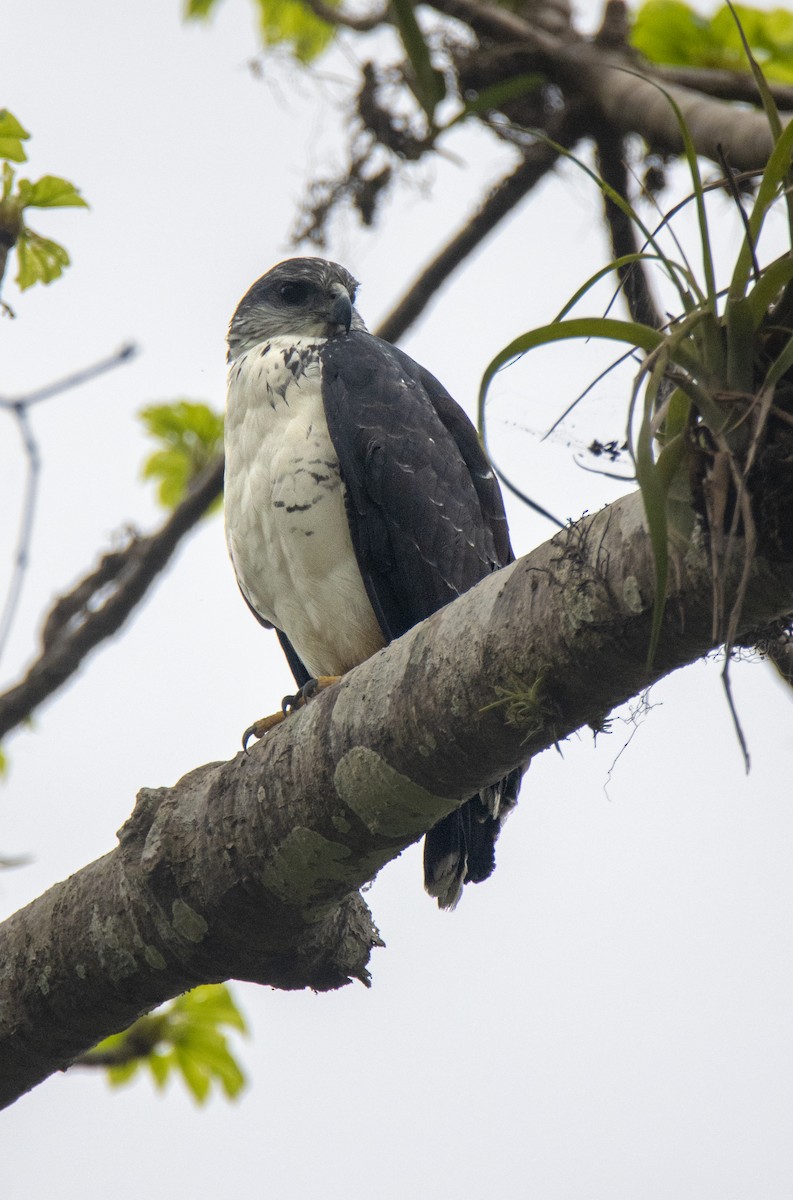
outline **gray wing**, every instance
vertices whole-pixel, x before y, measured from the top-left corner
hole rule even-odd
[[[346,488],[352,542],[367,590],[387,638],[398,636],[465,591],[495,569],[513,560],[500,490],[480,446],[475,429],[462,410],[429,372],[391,345],[362,331],[329,340],[321,352],[323,398],[329,430]]]
[[[395,347],[362,331],[329,340],[321,352],[323,399],[329,429],[347,491],[347,504],[352,542],[369,596],[386,638],[397,637],[513,558],[500,488],[482,450],[476,431],[464,412],[431,374]],[[427,833],[424,850],[425,886],[442,907],[455,907],[465,882],[478,882],[490,876],[495,866],[495,845],[503,820],[515,804],[522,772],[518,769],[471,799]]]

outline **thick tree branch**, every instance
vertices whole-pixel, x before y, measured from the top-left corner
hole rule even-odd
[[[637,133],[655,149],[677,154],[683,153],[683,144],[675,113],[654,79],[653,69],[628,53],[583,40],[556,36],[503,8],[476,0],[431,0],[436,10],[466,22],[480,37],[525,46],[528,69],[539,67],[570,96],[585,99],[617,130]],[[773,145],[766,115],[756,110],[740,109],[673,82],[664,86],[680,109],[698,153],[718,163],[720,146],[734,170],[758,170],[765,165]]]
[[[652,77],[665,86],[669,85],[678,86],[726,101],[749,103],[757,106],[761,102],[752,74],[703,68],[663,66],[653,64]],[[793,111],[793,86],[767,81],[767,85],[778,107],[789,112]]]
[[[655,573],[640,498],[635,494],[578,523],[441,611],[352,672],[245,755],[196,769],[172,788],[143,790],[116,850],[54,888],[0,926],[0,1103],[6,1103],[145,1010],[196,984],[236,977],[283,987],[334,988],[353,978],[366,979],[366,961],[378,938],[357,889],[468,794],[584,724],[600,727],[608,712],[660,677],[711,650],[711,580],[707,551],[695,541],[677,558],[656,661],[646,668]],[[793,609],[793,563],[756,559],[741,621],[743,633]]]

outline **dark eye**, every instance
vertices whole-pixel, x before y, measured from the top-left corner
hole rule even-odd
[[[296,306],[301,304],[308,299],[311,291],[311,287],[308,283],[301,281],[289,281],[281,285],[279,289],[279,294],[284,303],[290,306]]]

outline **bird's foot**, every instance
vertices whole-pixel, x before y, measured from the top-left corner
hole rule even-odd
[[[242,741],[243,749],[247,751],[249,741],[254,738],[259,739],[283,722],[290,714],[305,706],[307,702],[321,691],[340,681],[341,676],[320,676],[309,680],[296,694],[284,697],[280,711],[257,720],[245,730]]]

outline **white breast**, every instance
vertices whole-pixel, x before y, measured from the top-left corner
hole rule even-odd
[[[229,372],[225,442],[226,464],[225,503],[227,544],[241,589],[257,614],[284,632],[311,675],[342,674],[384,646],[383,636],[364,587],[351,543],[337,458],[330,439],[321,398],[319,341],[277,338],[253,347],[232,363]]]

